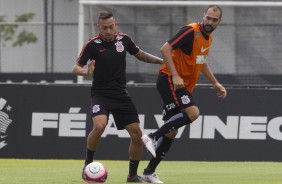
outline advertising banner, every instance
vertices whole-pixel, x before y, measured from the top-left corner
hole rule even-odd
[[[64,83],[68,83],[68,84],[72,83],[76,83],[78,77],[70,73],[0,73],[0,82],[7,83],[25,83],[23,84],[32,83],[60,83],[60,84]]]
[[[282,89],[250,89],[228,88],[228,95],[226,99],[218,99],[214,89],[207,87],[195,88],[194,95],[195,101],[200,110],[200,117],[190,125],[180,128],[177,136],[165,160],[224,161],[282,161],[281,153],[282,149],[282,113],[281,108],[282,100],[281,95]],[[62,84],[4,84],[0,85],[0,158],[76,159],[83,159],[85,155],[86,143],[86,138],[92,127],[90,112],[90,85]],[[143,134],[149,134],[163,125],[162,116],[162,103],[155,86],[129,86],[128,91],[136,105],[139,114],[140,124]],[[117,131],[112,116],[110,115],[107,127],[102,137],[101,143],[95,157],[99,159],[128,160],[128,148],[130,141],[129,135],[125,130]],[[150,158],[144,148],[143,160]]]

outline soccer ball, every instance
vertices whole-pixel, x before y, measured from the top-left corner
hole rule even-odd
[[[107,174],[107,170],[103,164],[99,162],[92,162],[85,167],[84,171],[85,181],[89,183],[104,183],[106,181],[108,173]]]

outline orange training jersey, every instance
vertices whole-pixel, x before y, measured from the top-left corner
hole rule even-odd
[[[178,41],[186,35],[183,34],[188,34],[192,31],[194,31],[194,35],[193,46],[190,54],[189,55],[184,53],[181,48],[178,48],[172,51],[172,56],[174,64],[179,75],[184,81],[184,85],[191,94],[193,91],[195,86],[202,69],[204,63],[206,62],[209,52],[212,41],[212,37],[210,35],[208,40],[204,38],[204,37],[201,32],[200,24],[198,23],[192,23],[185,25],[191,27],[194,29],[189,29],[185,32],[178,36],[178,38],[174,41]],[[171,75],[170,72],[165,64],[164,63],[160,70],[160,72],[162,72],[166,74]]]

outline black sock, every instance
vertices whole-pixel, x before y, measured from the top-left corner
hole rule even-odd
[[[158,140],[161,136],[163,136],[168,133],[177,129],[192,122],[188,116],[184,113],[179,113],[170,118],[166,123],[155,132],[151,134],[148,135],[151,137],[156,139],[154,140]]]
[[[137,175],[137,171],[139,164],[140,161],[138,160],[139,161],[135,160],[130,160],[129,163],[129,176],[133,176]]]
[[[95,153],[95,151],[89,150],[87,147],[86,154],[85,165],[87,165],[92,162],[93,162],[93,158]]]
[[[162,136],[158,141],[159,145],[156,150],[156,158],[152,158],[149,163],[147,167],[146,169],[145,167],[143,174],[148,175],[154,173],[157,167],[161,161],[165,156],[165,155],[169,150],[171,146],[174,139],[171,139],[165,136]]]

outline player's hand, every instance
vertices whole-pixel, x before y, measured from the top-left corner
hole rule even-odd
[[[222,98],[223,99],[227,96],[227,92],[225,88],[219,83],[216,83],[214,86],[214,87],[217,92],[217,94],[218,98]]]
[[[174,86],[174,90],[176,90],[184,87],[184,82],[182,78],[178,75],[172,75],[172,79]]]
[[[95,60],[91,60],[88,64],[87,73],[87,75],[91,75],[93,72],[95,68]]]

